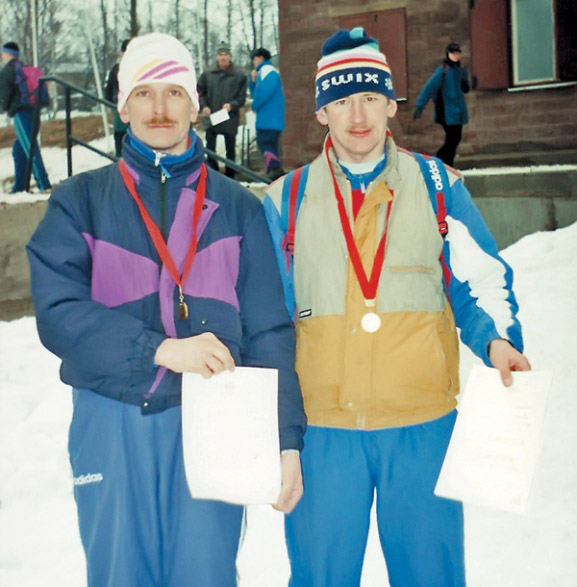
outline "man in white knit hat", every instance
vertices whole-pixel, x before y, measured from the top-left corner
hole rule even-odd
[[[239,365],[279,369],[279,426],[282,487],[275,508],[289,513],[303,493],[299,457],[305,423],[297,377],[294,368],[294,331],[284,305],[271,242],[260,201],[237,183],[205,166],[202,143],[190,128],[199,113],[195,71],[190,53],[175,37],[154,33],[131,40],[119,68],[118,111],[130,127],[123,141],[122,162],[75,176],[55,188],[46,215],[28,245],[38,329],[43,344],[62,359],[61,379],[73,387],[74,408],[69,443],[81,537],[86,554],[88,586],[149,587],[231,587],[236,585],[235,560],[240,541],[243,507],[220,502],[192,499],[186,484],[182,455],[181,426],[181,373],[190,371],[209,377]]]
[[[329,130],[322,153],[311,164],[272,183],[264,203],[291,314],[295,316],[297,339],[296,363],[309,424],[302,453],[304,495],[285,523],[292,572],[291,587],[359,587],[372,505],[375,499],[379,533],[391,587],[464,586],[463,520],[461,503],[436,497],[433,492],[453,426],[458,388],[458,340],[455,324],[461,328],[462,339],[488,364],[499,368],[505,386],[512,383],[511,371],[531,368],[524,355],[510,273],[459,176],[446,169],[438,159],[421,159],[432,172],[425,175],[415,155],[397,147],[387,128],[397,109],[390,68],[376,41],[359,28],[337,31],[324,44],[316,75],[316,117]],[[426,180],[434,183],[437,204],[445,197],[447,213],[442,223],[435,217]]]

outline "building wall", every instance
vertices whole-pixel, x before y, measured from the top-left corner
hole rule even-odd
[[[319,153],[325,131],[314,118],[314,77],[323,41],[339,27],[339,18],[347,15],[402,7],[406,7],[408,52],[407,59],[409,92],[407,101],[400,102],[397,117],[391,124],[391,129],[398,143],[407,148],[432,153],[438,149],[444,135],[442,128],[432,122],[432,103],[428,105],[421,119],[413,122],[412,114],[418,92],[444,56],[444,48],[451,41],[459,42],[464,50],[462,62],[468,64],[470,56],[469,2],[464,0],[360,0],[354,2],[339,0],[279,0],[280,68],[285,89],[287,106],[287,127],[283,135],[284,157],[289,167],[309,161]],[[506,90],[472,91],[467,95],[470,123],[465,127],[459,153],[463,157],[474,157],[480,154],[501,153],[557,152],[567,160],[577,161],[577,86],[511,92]]]

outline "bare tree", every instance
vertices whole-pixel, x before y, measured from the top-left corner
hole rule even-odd
[[[100,0],[100,6],[102,22],[103,37],[102,42],[102,67],[103,71],[108,71],[108,59],[110,54],[109,41],[109,30],[107,22],[107,4],[104,0]]]
[[[175,36],[180,39],[180,0],[175,0]]]
[[[247,4],[249,9],[249,13],[251,25],[252,37],[252,41],[250,51],[256,48],[257,41],[256,30],[256,11],[255,7],[256,3],[256,0],[247,0]]]
[[[130,0],[130,36],[133,37],[137,36],[139,32],[139,29],[137,13],[137,0]]]
[[[264,44],[263,38],[264,34],[264,30],[265,8],[265,0],[260,0],[260,24],[258,32],[258,46],[263,46]]]
[[[273,40],[277,55],[280,53],[280,43],[278,27],[278,13],[271,11],[270,15],[271,25],[273,32]]]
[[[209,38],[208,29],[208,0],[204,0],[203,5],[202,31],[203,35],[203,56],[202,54],[203,62],[203,69],[207,69],[209,61],[208,42],[208,36]]]
[[[226,34],[226,38],[229,43],[231,43],[232,37],[232,26],[233,8],[233,4],[232,0],[227,0],[227,17]]]
[[[278,50],[278,30],[276,24],[278,18],[277,5],[276,0],[236,0],[236,5],[242,26],[240,33],[242,35],[244,47],[247,53],[249,53],[259,46],[273,46]],[[272,25],[269,29],[269,21]]]
[[[235,62],[242,66],[248,64],[248,56],[253,49],[260,45],[271,49],[278,46],[277,13],[276,0],[221,0],[217,8],[207,0],[168,0],[171,8],[163,18],[163,12],[156,9],[152,0],[144,2],[136,0],[85,0],[80,4],[66,4],[67,0],[35,0],[37,4],[39,64],[46,72],[64,76],[70,81],[89,90],[94,89],[91,60],[86,49],[86,39],[83,32],[84,13],[95,26],[92,30],[98,69],[105,73],[118,58],[118,50],[121,40],[135,36],[150,28],[169,31],[182,40],[192,52],[199,70],[209,68],[217,44],[225,39],[233,50]],[[0,35],[3,40],[12,40],[18,42],[25,60],[32,60],[31,0],[0,0]]]

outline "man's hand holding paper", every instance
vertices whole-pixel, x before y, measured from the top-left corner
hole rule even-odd
[[[542,431],[548,395],[553,373],[545,371],[515,373],[513,384],[507,388],[503,386],[499,373],[494,369],[474,365],[459,405],[459,413],[435,491],[437,495],[476,504],[494,507],[519,513],[525,510],[529,494],[530,486],[542,442]]]

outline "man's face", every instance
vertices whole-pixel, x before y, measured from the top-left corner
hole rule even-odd
[[[256,69],[259,65],[265,61],[264,57],[260,56],[256,56],[252,58],[253,67]]]
[[[1,59],[3,64],[5,64],[9,62],[13,57],[14,59],[14,55],[11,54],[6,52],[2,52],[1,55]]]
[[[228,69],[230,65],[231,61],[231,54],[228,52],[222,51],[217,53],[217,62],[220,68],[224,69]]]
[[[316,113],[318,121],[323,125],[328,125],[334,147],[338,157],[345,162],[356,163],[368,162],[378,159],[384,152],[388,123],[388,119],[395,116],[397,109],[397,103],[378,93],[365,92],[351,95],[329,104]]]
[[[151,148],[155,150],[178,155],[183,153],[187,150],[190,124],[196,121],[198,114],[198,110],[193,104],[188,94],[181,86],[172,84],[149,84],[136,87],[130,94],[120,113],[120,117],[125,123],[129,123],[132,131],[135,136]]]

